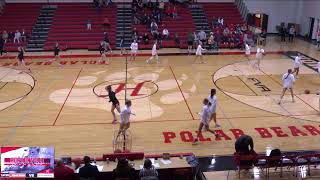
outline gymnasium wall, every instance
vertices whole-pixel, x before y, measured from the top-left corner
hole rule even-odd
[[[313,39],[315,39],[315,34],[317,30],[317,27],[320,26],[320,0],[304,0],[302,4],[301,10],[302,12],[300,18],[299,16],[299,20],[301,25],[301,35],[304,35],[309,32],[309,17],[311,17],[315,18],[314,30],[313,35]]]
[[[250,13],[263,13],[268,15],[269,16],[268,23],[268,33],[277,33],[276,28],[276,26],[281,24],[281,22],[290,23],[299,23],[299,14],[301,14],[301,0],[243,0],[247,7]]]

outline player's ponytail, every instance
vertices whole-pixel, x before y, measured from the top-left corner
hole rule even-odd
[[[292,69],[288,69],[288,71],[287,76],[283,79],[287,79],[290,74],[292,73]]]
[[[216,93],[216,89],[211,89],[211,92],[210,97],[213,98],[213,97]]]

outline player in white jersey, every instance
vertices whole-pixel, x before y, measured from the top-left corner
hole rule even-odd
[[[208,95],[208,99],[211,105],[210,108],[211,115],[210,118],[210,122],[213,119],[215,123],[215,127],[217,128],[221,126],[217,123],[216,115],[217,101],[216,93],[216,89],[211,89],[211,92],[209,96]]]
[[[130,59],[131,61],[136,59],[136,57],[138,50],[138,44],[135,39],[134,42],[132,42],[130,47],[131,51],[131,55]]]
[[[301,61],[301,55],[302,54],[298,53],[294,60],[294,65],[293,63],[294,69],[293,73],[296,73],[296,78],[298,78],[299,70],[299,68],[302,62]]]
[[[208,131],[212,133],[217,137],[219,136],[215,133],[215,131],[210,129],[209,126],[210,118],[211,114],[210,107],[211,105],[208,99],[204,99],[203,102],[203,108],[201,114],[200,122],[197,134],[198,135],[194,138],[193,143],[194,145],[197,141],[198,143],[198,138],[200,137],[203,128]]]
[[[245,55],[248,59],[251,53],[251,48],[246,42],[245,45]]]
[[[148,64],[152,59],[156,58],[158,64],[159,63],[160,63],[158,56],[157,49],[157,41],[155,41],[154,45],[153,43],[152,52],[152,56],[147,60],[146,61]]]
[[[131,108],[132,102],[129,100],[128,99],[125,103],[125,107],[121,110],[120,115],[120,126],[118,134],[116,138],[116,139],[118,138],[120,134],[125,134],[126,130],[129,129],[130,125],[130,114],[135,115],[135,114],[131,112]]]
[[[200,63],[205,63],[203,60],[202,51],[206,50],[202,48],[202,43],[200,40],[198,46],[196,50],[196,55],[195,53],[196,56],[193,63],[197,63],[196,62],[199,57],[201,61]]]
[[[263,58],[263,57],[265,54],[263,53],[265,53],[264,49],[260,48],[257,48],[256,57],[256,62],[254,64],[254,68],[256,66],[259,70],[260,68],[260,63]]]
[[[288,69],[288,72],[284,74],[282,78],[283,86],[283,90],[278,104],[281,104],[281,101],[286,91],[286,90],[290,90],[292,98],[292,102],[294,102],[293,86],[295,79],[295,78],[292,72],[292,69]]]

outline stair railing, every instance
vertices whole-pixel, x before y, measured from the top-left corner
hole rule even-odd
[[[245,21],[246,23],[247,19],[247,15],[249,12],[249,11],[246,6],[244,2],[244,0],[235,0],[235,3],[242,17]]]

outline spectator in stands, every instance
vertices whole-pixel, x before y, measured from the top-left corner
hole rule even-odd
[[[134,40],[138,42],[139,38],[139,36],[138,32],[136,28],[134,28],[132,32],[132,38],[133,42]]]
[[[243,32],[244,34],[247,30],[247,25],[245,24],[244,23],[241,27],[242,34]]]
[[[214,40],[213,32],[210,32],[210,37],[209,35],[208,42],[209,50],[213,50],[213,46]]]
[[[285,26],[284,25],[283,23],[280,28],[280,30],[281,42],[285,42],[286,30]]]
[[[125,52],[125,46],[124,48],[125,44],[125,36],[123,32],[122,31],[120,38],[120,45],[119,43],[120,47],[120,55],[124,54],[122,53]]]
[[[142,3],[143,7],[148,7],[148,0],[142,0]]]
[[[118,160],[118,162],[117,167],[113,170],[112,175],[113,173],[113,178],[114,180],[118,178],[128,178],[130,180],[135,180],[135,169],[131,167],[126,159],[122,159],[122,158]]]
[[[158,26],[156,22],[154,21],[153,20],[150,26],[151,32],[151,33],[154,37],[157,32],[158,34]]]
[[[194,36],[191,31],[190,33],[189,31],[187,38],[188,50],[188,54],[190,54],[192,50],[192,48],[194,41]]]
[[[296,32],[295,33],[295,29],[294,25],[292,25],[289,30],[289,42],[293,42],[293,39]]]
[[[197,47],[199,42],[199,38],[197,34],[196,33],[195,31],[193,34],[193,43],[194,47]]]
[[[139,24],[140,23],[139,19],[135,13],[133,16],[133,21],[134,25]]]
[[[266,30],[262,30],[262,32],[260,34],[259,40],[259,44],[257,45],[265,45],[266,43],[266,39],[267,35]]]
[[[230,31],[228,27],[225,27],[223,31],[223,35],[226,36],[228,36],[230,33]]]
[[[8,33],[8,41],[13,41],[15,36],[15,33],[11,31],[11,32]]]
[[[165,26],[162,32],[163,39],[169,39],[169,32],[167,28]]]
[[[218,27],[218,19],[214,16],[213,15],[212,22],[212,26],[214,29],[217,25]]]
[[[165,7],[165,3],[164,0],[160,0],[159,7],[159,9],[160,13],[159,11],[161,18],[162,19],[164,12]]]
[[[17,43],[20,43],[21,38],[21,34],[19,30],[16,30],[16,33],[14,35],[14,40],[13,40],[15,44],[17,40]]]
[[[225,25],[224,24],[224,20],[221,16],[219,19],[218,17],[218,24],[221,26]]]
[[[162,33],[157,32],[154,38],[154,41],[155,39],[158,43],[159,41],[159,48],[162,48],[162,43],[164,38],[163,37]]]
[[[177,18],[178,14],[176,6],[173,6],[172,13],[172,17],[173,19]]]
[[[104,32],[104,41],[103,39],[104,44],[104,48],[106,52],[108,51],[112,52],[111,45],[110,47],[110,42],[107,32]]]
[[[149,44],[150,39],[149,38],[148,34],[146,33],[144,33],[143,37],[143,41],[145,45]]]
[[[175,43],[177,47],[180,47],[180,38],[178,34],[179,33],[175,33],[174,38]]]
[[[99,172],[97,166],[93,165],[90,164],[90,157],[86,156],[84,156],[83,160],[84,162],[84,166],[79,169],[79,174],[80,178],[93,179],[97,179],[99,176]]]
[[[108,5],[113,3],[112,0],[105,0],[105,2],[104,2],[107,7]]]
[[[248,31],[248,32],[244,34],[244,43],[245,43],[252,47],[253,45],[254,47],[254,42],[252,32]]]
[[[104,1],[102,0],[97,1],[99,2],[99,7],[103,7],[104,5]]]
[[[6,52],[4,52],[5,41],[1,36],[0,39],[0,56],[4,55],[2,54]]]
[[[158,180],[158,173],[154,166],[153,167],[152,163],[150,159],[145,159],[143,168],[140,170],[139,175],[140,179],[143,180]]]
[[[207,36],[203,28],[202,28],[198,34],[199,40],[203,43],[201,44],[205,45],[207,40]]]
[[[26,42],[27,40],[27,32],[26,34],[25,29],[22,29],[21,36],[22,41]]]
[[[141,23],[143,24],[147,24],[148,22],[148,17],[146,13],[143,13],[143,14],[141,18]]]
[[[54,179],[57,180],[69,180],[73,179],[74,174],[74,170],[66,166],[65,165],[62,160],[59,160],[56,165],[54,169]]]
[[[101,7],[99,1],[100,0],[94,0],[94,4],[96,8],[97,13],[100,13],[101,11]]]
[[[91,30],[92,28],[91,20],[89,18],[86,23],[87,30]]]
[[[8,35],[7,31],[4,30],[2,34],[2,38],[5,42],[6,43],[8,39],[9,35]]]

